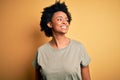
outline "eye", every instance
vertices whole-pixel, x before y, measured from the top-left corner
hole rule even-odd
[[[69,22],[69,19],[66,19],[67,22]]]
[[[57,18],[57,21],[62,21],[62,18]]]

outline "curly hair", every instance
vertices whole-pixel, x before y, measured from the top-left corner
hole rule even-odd
[[[48,37],[52,37],[53,36],[52,33],[52,29],[48,27],[47,23],[51,21],[52,17],[53,16],[55,12],[61,11],[65,13],[67,15],[69,24],[70,24],[70,23],[72,19],[71,18],[71,14],[70,14],[66,5],[65,2],[60,3],[60,1],[56,1],[55,4],[52,5],[44,8],[42,14],[40,23],[41,31],[44,31],[46,36]]]

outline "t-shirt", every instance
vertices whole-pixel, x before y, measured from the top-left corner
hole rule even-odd
[[[90,62],[90,58],[86,52],[83,46],[80,42],[74,40],[70,40],[70,42],[68,46],[64,48],[60,49],[56,49],[51,46],[49,42],[45,44],[38,48],[38,49],[35,60],[34,59],[33,64],[36,68],[40,67],[40,72],[42,75],[42,79],[40,80],[82,80],[81,73],[81,66],[87,66]]]

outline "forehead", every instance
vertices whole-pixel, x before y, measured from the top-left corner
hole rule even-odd
[[[59,11],[57,13],[56,11],[53,15],[53,18],[58,17],[66,17],[67,19],[67,16],[65,12]]]

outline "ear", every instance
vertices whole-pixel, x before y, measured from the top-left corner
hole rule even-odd
[[[50,22],[48,22],[47,25],[49,28],[52,28],[52,23]]]

